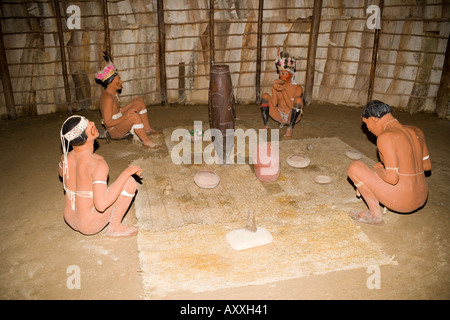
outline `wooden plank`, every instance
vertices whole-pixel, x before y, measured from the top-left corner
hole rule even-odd
[[[372,53],[372,60],[370,73],[369,84],[367,100],[367,102],[371,101],[373,97],[374,84],[376,68],[379,40],[381,29],[375,29],[374,40],[373,48]],[[380,20],[382,17],[382,15],[384,0],[380,0],[379,6],[380,10]]]
[[[14,98],[9,69],[4,45],[3,34],[0,20],[0,71],[3,88],[4,93],[8,119],[13,120],[17,119],[17,117]]]
[[[307,67],[305,81],[305,85],[304,100],[307,105],[311,103],[314,84],[315,65],[315,61],[317,45],[321,15],[322,5],[322,0],[314,0],[313,17],[312,24],[309,42],[308,50],[307,63]]]
[[[69,86],[67,68],[65,51],[64,44],[64,39],[62,26],[60,10],[59,1],[55,0],[54,5],[56,16],[58,33],[60,53],[61,55],[61,67],[62,69],[64,86],[66,99],[66,107],[68,112],[72,114],[71,97],[70,90]]]
[[[166,107],[167,105],[167,81],[166,77],[165,46],[166,35],[165,31],[164,10],[164,4],[163,0],[157,0],[158,22],[159,48],[158,53],[159,51],[159,68],[160,82],[161,102],[161,106]]]
[[[103,14],[105,29],[105,50],[112,56],[111,48],[110,35],[109,20],[109,16],[107,0],[103,0]]]
[[[210,19],[209,23],[210,37],[210,71],[214,63],[215,48],[214,43],[214,0],[210,0]]]
[[[179,67],[178,86],[178,102],[180,103],[184,102],[186,98],[185,93],[185,69],[185,62],[179,62]]]
[[[263,22],[264,4],[264,0],[259,0],[258,17],[257,43],[257,50],[256,73],[256,103],[259,104],[261,103],[261,71],[262,49],[262,28]]]
[[[449,96],[450,84],[450,36],[449,36],[446,49],[445,58],[442,71],[441,80],[436,99],[436,114],[441,118],[446,118],[448,113],[448,107],[450,95]]]

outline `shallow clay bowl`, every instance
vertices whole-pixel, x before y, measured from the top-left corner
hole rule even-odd
[[[357,160],[361,159],[363,155],[362,154],[362,153],[356,150],[347,150],[345,153],[347,157],[353,160]]]
[[[291,167],[298,168],[303,168],[307,167],[310,163],[310,159],[306,156],[299,154],[292,154],[294,155],[289,156],[286,161]]]
[[[220,180],[219,176],[214,172],[213,171],[205,170],[201,170],[196,173],[194,177],[194,181],[196,185],[202,188],[210,189],[215,187],[219,184]]]

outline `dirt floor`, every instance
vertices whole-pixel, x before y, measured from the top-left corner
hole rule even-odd
[[[59,134],[60,126],[69,115],[62,113],[49,115],[21,118],[15,121],[0,121],[0,144],[1,148],[0,169],[0,299],[142,299],[143,288],[139,272],[139,263],[136,238],[114,239],[106,238],[105,231],[93,236],[84,236],[72,230],[63,220],[64,195],[58,172],[58,164],[61,153]],[[381,226],[359,225],[369,238],[381,245],[387,254],[394,256],[399,265],[380,266],[380,289],[368,289],[367,281],[372,274],[365,269],[355,269],[310,276],[258,286],[250,286],[192,294],[185,291],[170,295],[167,299],[450,299],[450,230],[449,225],[450,209],[450,168],[450,122],[428,114],[411,114],[394,110],[394,115],[400,122],[419,126],[425,133],[430,152],[433,168],[428,180],[430,186],[429,199],[424,208],[411,214],[398,214],[389,212],[388,222]],[[295,128],[294,139],[313,137],[336,137],[373,159],[377,160],[375,139],[367,133],[362,125],[359,108],[313,104],[306,108],[303,120]],[[96,152],[105,158],[110,168],[110,181],[115,180],[122,170],[135,159],[159,156],[157,152],[146,150],[135,144],[124,141],[114,141],[108,144],[105,140],[99,140]],[[164,108],[151,106],[149,110],[152,126],[158,130],[179,125],[193,125],[194,120],[208,121],[208,106],[182,106]],[[260,128],[262,120],[257,105],[237,106],[237,122],[249,128]],[[80,271],[80,289],[69,289],[67,283],[72,277],[71,266],[78,266]],[[99,111],[84,111],[80,113],[100,126]],[[125,223],[131,225],[137,222],[133,203],[125,219]],[[271,127],[277,128],[272,120]]]

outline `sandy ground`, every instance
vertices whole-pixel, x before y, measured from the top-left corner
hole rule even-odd
[[[57,168],[61,153],[59,135],[60,127],[68,114],[55,114],[0,122],[1,163],[0,168],[0,299],[142,299],[143,290],[140,276],[136,237],[121,239],[108,239],[103,231],[93,236],[84,236],[70,229],[63,219],[64,195]],[[193,294],[184,291],[171,295],[168,299],[450,299],[449,232],[450,202],[449,198],[450,122],[428,114],[411,114],[395,110],[394,115],[401,123],[417,125],[424,131],[430,151],[433,168],[428,180],[430,187],[429,199],[424,208],[411,214],[387,213],[388,218],[383,226],[361,225],[362,230],[374,241],[380,244],[389,255],[394,255],[398,265],[380,266],[380,289],[369,289],[366,282],[372,274],[365,269],[346,270],[257,286],[250,286]],[[359,108],[313,104],[307,108],[303,119],[294,131],[294,140],[309,137],[337,137],[376,161],[376,148],[373,137],[367,134],[362,125]],[[105,157],[110,167],[110,181],[115,180],[122,170],[135,159],[158,156],[157,152],[149,151],[126,141],[114,141],[109,144],[104,140],[99,140],[97,152]],[[208,121],[208,106],[149,107],[152,126],[158,130],[179,125],[193,125],[194,120]],[[257,105],[237,106],[237,120],[247,127],[261,128],[261,117]],[[71,279],[71,266],[80,267],[80,289],[69,289],[66,281]],[[125,219],[126,225],[137,223],[133,203]],[[99,111],[83,111],[82,114],[100,125]],[[271,121],[271,127],[276,128],[276,124]]]

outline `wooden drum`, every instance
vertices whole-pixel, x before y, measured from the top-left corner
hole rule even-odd
[[[219,130],[222,135],[222,139],[214,138],[214,145],[216,152],[219,157],[219,163],[226,163],[234,147],[235,108],[235,104],[229,66],[227,65],[213,65],[211,69],[210,76],[209,105],[209,114],[210,128]]]

